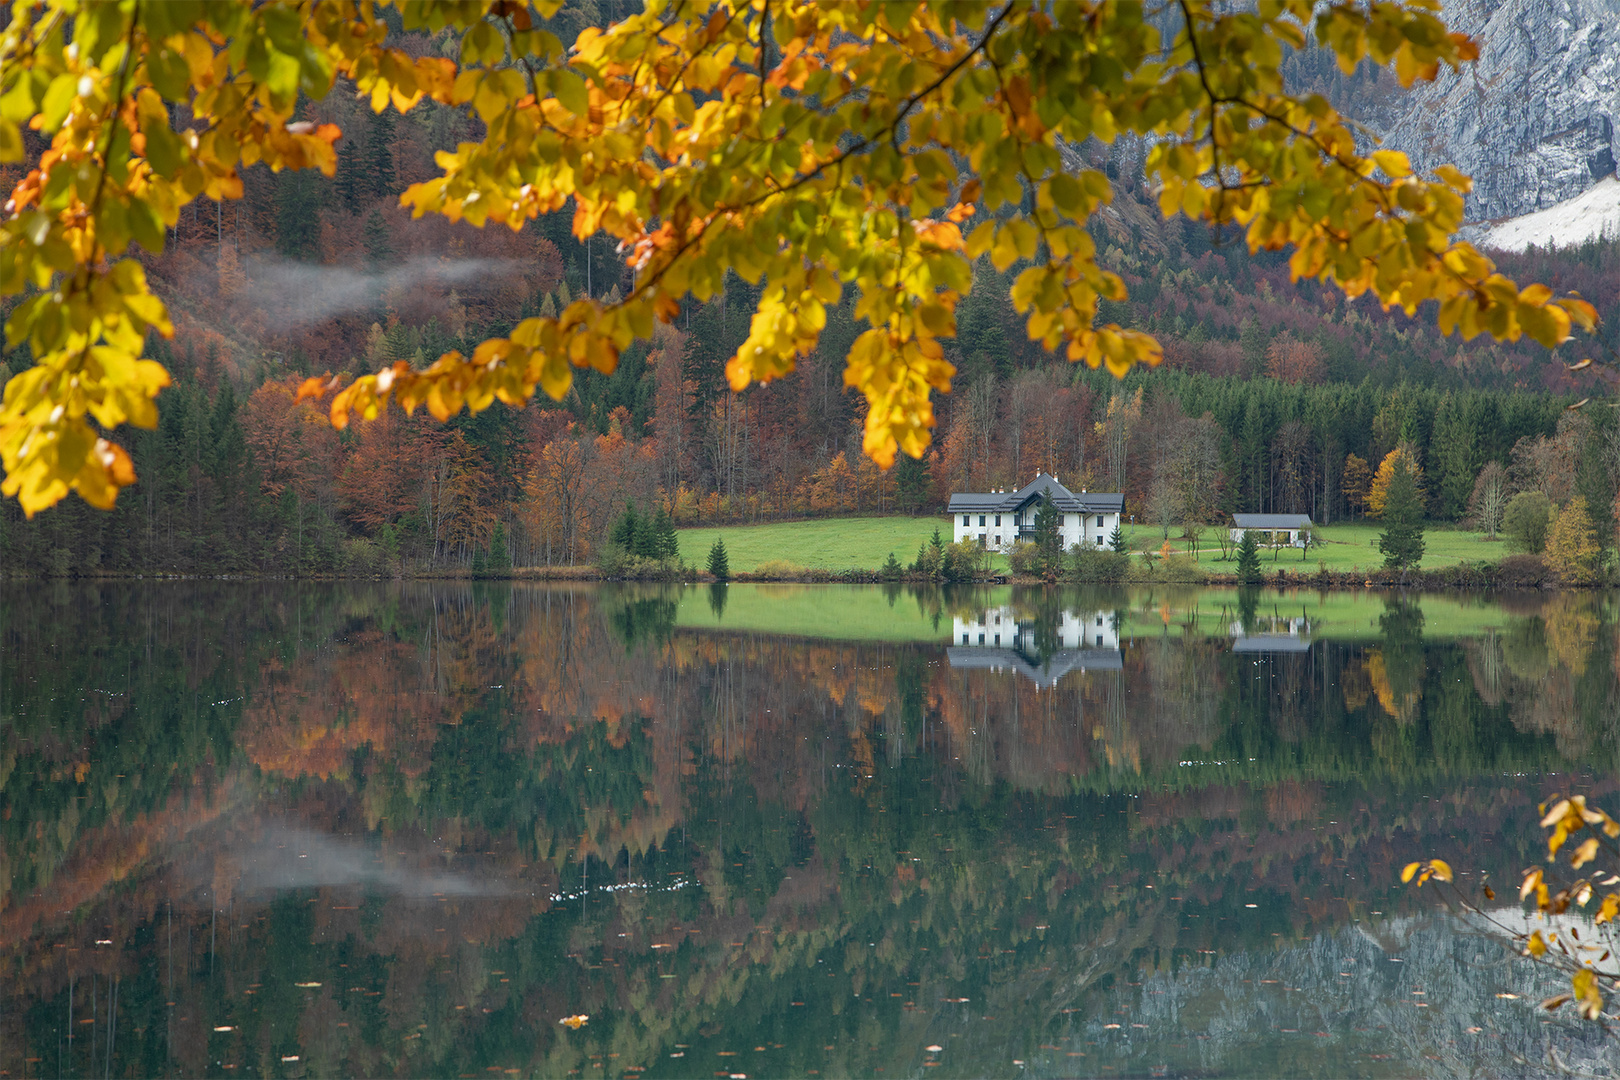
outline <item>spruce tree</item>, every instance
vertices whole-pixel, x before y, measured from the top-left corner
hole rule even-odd
[[[675,561],[679,559],[678,539],[672,518],[665,508],[660,505],[653,519],[651,532],[655,557],[661,560]]]
[[[707,566],[708,572],[717,582],[724,583],[729,581],[730,576],[728,556],[722,539],[718,537],[709,552]]]
[[[382,269],[387,265],[394,255],[389,228],[379,209],[373,209],[368,216],[363,227],[362,242],[365,251],[368,268],[374,271]]]
[[[1111,551],[1122,553],[1126,551],[1126,545],[1121,525],[1117,524],[1111,534],[1109,541],[1109,547]]]
[[[1237,552],[1237,573],[1240,583],[1247,585],[1259,584],[1262,579],[1262,571],[1260,565],[1257,542],[1254,529],[1244,530]]]
[[[395,113],[389,108],[373,118],[364,149],[363,162],[367,194],[374,198],[383,198],[395,195],[396,175],[392,153],[392,146],[395,139]]]
[[[1397,463],[1389,484],[1383,515],[1386,528],[1380,535],[1379,548],[1387,568],[1404,570],[1418,564],[1422,559],[1425,547],[1422,527],[1423,509],[1413,472],[1404,455]]]
[[[503,522],[497,522],[492,533],[488,562],[489,569],[492,574],[503,575],[510,569],[510,558],[507,547],[506,536]]]
[[[1042,572],[1049,576],[1060,572],[1063,546],[1058,513],[1048,491],[1042,498],[1035,515],[1035,541]]]
[[[633,503],[627,503],[626,510],[615,523],[610,533],[610,539],[628,554],[634,554],[640,527],[639,518]]]
[[[352,138],[345,138],[338,152],[338,163],[334,185],[335,191],[342,206],[351,214],[357,213],[359,208],[362,181],[361,177],[360,148],[358,142]]]
[[[895,554],[891,551],[888,556],[888,560],[881,569],[880,574],[883,580],[887,582],[899,581],[903,574],[903,568],[896,558]]]

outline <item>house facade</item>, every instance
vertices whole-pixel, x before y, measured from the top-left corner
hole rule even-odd
[[[1234,543],[1241,543],[1246,532],[1254,531],[1258,534],[1257,539],[1261,546],[1282,547],[1302,547],[1306,545],[1308,532],[1313,526],[1311,518],[1303,514],[1234,514],[1230,537]]]
[[[1019,490],[953,494],[949,503],[955,541],[972,540],[991,550],[1008,552],[1017,539],[1034,540],[1037,513],[1043,496],[1050,494],[1058,517],[1064,550],[1083,544],[1094,547],[1105,547],[1120,523],[1123,506],[1122,493],[1074,493],[1049,474],[1042,474]]]

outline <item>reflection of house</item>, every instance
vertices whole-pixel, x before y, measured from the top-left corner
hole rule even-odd
[[[1038,625],[1031,621],[1018,622],[1010,606],[1005,605],[982,612],[974,618],[953,618],[953,645],[1018,648],[1031,652],[1037,650]],[[1080,648],[1115,649],[1119,647],[1118,634],[1111,611],[1077,612],[1063,611],[1051,628],[1051,646],[1058,649],[1076,649]]]
[[[1065,611],[1044,625],[1028,620],[1018,621],[1011,607],[1005,605],[984,611],[973,618],[954,618],[952,644],[947,650],[947,659],[952,668],[1015,672],[1029,678],[1042,688],[1050,688],[1073,670],[1122,670],[1122,657],[1113,613],[1104,611]]]
[[[1052,476],[1042,473],[1029,484],[1015,492],[957,493],[951,496],[949,510],[952,516],[955,541],[974,540],[991,549],[1007,550],[1016,539],[1033,539],[1037,512],[1043,496],[1050,494],[1057,514],[1063,547],[1067,549],[1081,543],[1099,547],[1105,545],[1120,522],[1124,497],[1119,493],[1073,493]]]
[[[1285,652],[1308,652],[1312,644],[1309,634],[1312,626],[1304,615],[1289,617],[1263,617],[1250,621],[1247,630],[1242,622],[1233,622],[1229,627],[1235,653]]]
[[[1256,540],[1262,546],[1283,546],[1302,547],[1306,544],[1305,536],[1313,524],[1309,516],[1302,514],[1233,514],[1234,526],[1229,530],[1233,543],[1241,543],[1245,532],[1252,531],[1257,533]]]

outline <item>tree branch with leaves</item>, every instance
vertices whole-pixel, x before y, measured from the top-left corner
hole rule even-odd
[[[24,125],[52,140],[5,205],[0,295],[28,294],[6,321],[8,349],[27,343],[35,364],[9,382],[0,414],[4,488],[31,515],[74,491],[103,507],[136,477],[112,435],[122,423],[150,426],[168,373],[142,354],[145,335],[173,330],[130,250],[158,251],[184,204],[241,197],[243,166],[334,169],[336,130],[291,120],[299,92],[318,99],[344,79],[376,109],[408,110],[424,98],[477,116],[485,135],[436,156],[441,173],[401,196],[412,212],[514,229],[572,203],[574,235],[615,237],[637,285],[616,303],[589,296],[419,369],[405,360],[343,386],[315,379],[306,394],[331,393],[331,422],[377,417],[389,397],[439,417],[568,393],[574,367],[611,372],[629,343],[721,290],[728,271],[764,286],[748,337],[726,365],[733,390],[786,375],[811,350],[848,285],[859,293],[854,316],[868,324],[846,357],[845,383],[867,398],[863,451],[881,466],[927,451],[935,421],[931,401],[956,375],[943,352],[976,257],[987,253],[1000,270],[1022,264],[1011,293],[1031,339],[1076,361],[1122,373],[1162,357],[1150,334],[1097,321],[1099,301],[1125,299],[1123,280],[1099,265],[1087,222],[1114,194],[1102,172],[1065,170],[1060,147],[1133,134],[1151,141],[1143,179],[1156,187],[1161,211],[1241,228],[1251,250],[1292,250],[1291,271],[1410,312],[1434,299],[1442,330],[1559,345],[1595,318],[1586,302],[1510,281],[1469,244],[1453,241],[1469,181],[1447,166],[1425,181],[1394,151],[1359,152],[1348,123],[1321,96],[1290,94],[1280,72],[1288,50],[1329,49],[1346,72],[1368,58],[1410,85],[1473,59],[1474,43],[1446,29],[1427,0],[1374,4],[1271,0],[1247,11],[1205,0],[1179,2],[1180,26],[1167,39],[1144,6],[1099,0],[924,3],[651,0],[642,13],[582,34],[568,51],[532,17],[555,15],[562,1],[400,4],[404,29],[446,37],[457,60],[390,49],[387,25],[371,0],[313,0],[209,5],[19,0],[0,39],[0,163],[24,159]],[[177,130],[170,105],[187,105],[191,121]]]

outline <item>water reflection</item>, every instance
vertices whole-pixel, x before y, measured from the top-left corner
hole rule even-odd
[[[1465,873],[1508,879],[1534,859],[1536,799],[1577,782],[1611,797],[1620,681],[1612,601],[1592,596],[1390,599],[1374,595],[730,587],[652,590],[443,585],[333,587],[178,584],[6,591],[0,631],[0,926],[0,1072],[11,1075],[461,1075],[512,1070],[543,1075],[883,1074],[932,1068],[949,1075],[1204,1073],[1362,1075],[1491,1071],[1512,1058],[1602,1062],[1589,1032],[1534,1016],[1535,979],[1395,882],[1404,861],[1440,853]]]

